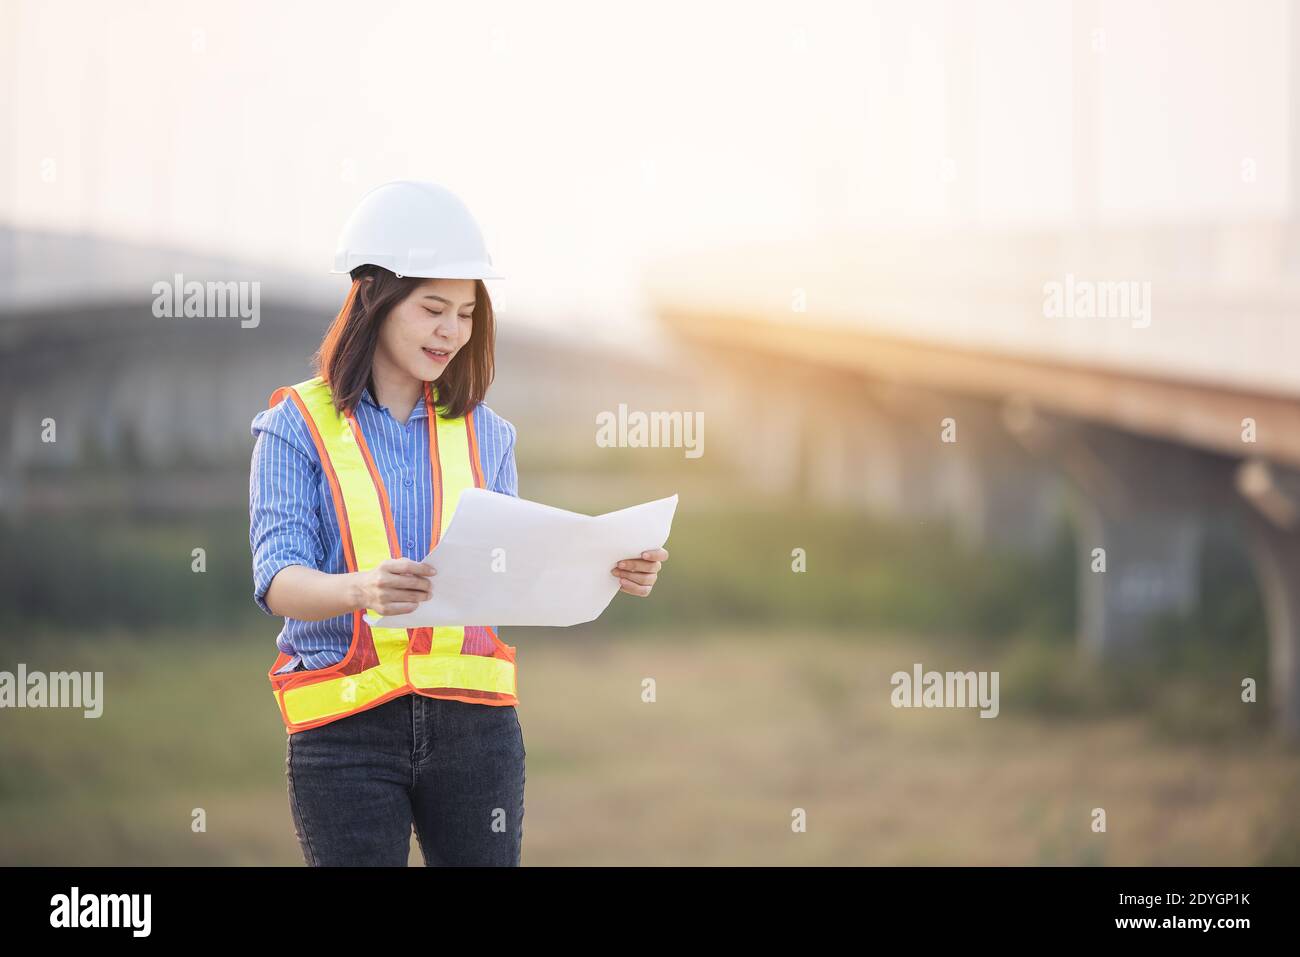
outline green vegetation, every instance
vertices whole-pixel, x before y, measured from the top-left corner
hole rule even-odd
[[[751,629],[771,636],[787,629],[831,634],[849,642],[880,633],[925,635],[974,654],[1006,654],[1004,686],[1047,716],[1089,715],[1109,711],[1166,709],[1165,725],[1198,733],[1227,732],[1235,723],[1226,713],[1202,707],[1201,697],[1223,701],[1222,688],[1249,675],[1266,684],[1266,644],[1260,599],[1245,557],[1221,530],[1207,542],[1202,560],[1202,603],[1188,616],[1157,621],[1141,656],[1118,668],[1096,669],[1081,661],[1075,644],[1075,546],[1065,525],[1045,556],[992,555],[960,543],[944,525],[889,523],[849,512],[751,507],[694,511],[683,505],[669,543],[672,556],[652,601],[616,600],[598,622],[565,631],[577,640],[592,633],[655,633],[661,640],[694,643],[702,628]],[[40,527],[0,524],[0,611],[7,629],[80,632],[119,628],[147,641],[150,634],[220,629],[263,634],[267,651],[279,626],[253,604],[246,514],[213,513],[184,521],[99,519],[90,527],[76,517],[40,521]],[[191,553],[196,546],[206,549],[206,573],[193,573]],[[1252,728],[1266,725],[1265,708],[1229,712],[1258,719]],[[795,548],[804,550],[806,572],[792,572]]]
[[[1206,544],[1201,606],[1185,617],[1157,622],[1144,656],[1118,668],[1098,668],[1079,657],[1074,639],[1074,546],[1066,527],[1049,553],[1032,560],[966,548],[941,524],[894,525],[855,514],[739,505],[723,509],[681,507],[669,545],[672,557],[651,602],[619,595],[599,621],[571,629],[504,629],[521,654],[521,705],[530,759],[526,863],[1298,863],[1300,817],[1286,799],[1300,780],[1300,761],[1268,732],[1263,618],[1249,566],[1225,537]],[[0,715],[0,863],[296,863],[299,859],[284,794],[284,734],[265,679],[279,623],[253,606],[246,515],[232,511],[176,521],[62,518],[0,525],[0,613],[7,618],[3,668],[102,670],[107,684],[104,717],[86,721],[79,712],[13,711]],[[897,712],[888,706],[889,674],[916,661],[938,669],[1000,671],[1001,715],[994,722],[955,712]],[[812,805],[820,823],[801,844],[789,842],[788,808]],[[1098,803],[1111,813],[1113,839],[1096,839],[1077,824]],[[1240,703],[1241,677],[1259,681],[1261,704]],[[658,681],[660,701],[651,709],[639,700],[644,677]],[[189,829],[194,807],[209,815],[206,834]],[[195,546],[208,552],[205,574],[190,571]],[[806,550],[807,572],[791,571],[794,548]]]
[[[252,601],[251,557],[246,512],[206,514],[179,520],[145,516],[132,518],[91,513],[17,522],[11,519],[0,522],[0,623],[7,629],[67,629],[80,632],[122,627],[140,635],[162,627],[173,633],[179,627],[215,627],[271,621]],[[193,549],[204,548],[206,569],[201,575],[192,570]]]

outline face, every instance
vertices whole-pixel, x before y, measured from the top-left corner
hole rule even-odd
[[[472,317],[475,304],[476,282],[471,279],[428,279],[415,288],[408,297],[391,309],[381,328],[375,358],[421,381],[432,381],[439,378],[457,352],[469,342],[472,331]]]

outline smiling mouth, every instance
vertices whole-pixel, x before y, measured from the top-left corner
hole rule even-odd
[[[439,362],[445,361],[451,357],[451,351],[443,350],[434,350],[427,347],[422,347],[424,353]]]

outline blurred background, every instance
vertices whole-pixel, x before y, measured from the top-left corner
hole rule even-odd
[[[103,671],[103,717],[53,709],[0,710],[0,864],[300,864],[286,797],[283,729],[266,677],[280,623],[253,605],[247,515],[250,422],[275,387],[301,380],[347,285],[328,272],[340,226],[364,191],[391,178],[433,179],[458,192],[479,219],[504,280],[488,281],[499,323],[497,376],[487,404],[517,425],[521,497],[592,514],[679,493],[668,562],[651,599],[619,595],[599,621],[569,629],[503,628],[518,650],[527,768],[524,864],[1300,864],[1300,482],[1300,7],[1285,0],[607,4],[0,2],[0,358],[0,669]],[[925,670],[999,672],[1000,713],[891,707],[891,674]],[[599,446],[596,416],[621,409],[703,417],[702,450]],[[155,316],[155,283],[258,283],[258,319]]]

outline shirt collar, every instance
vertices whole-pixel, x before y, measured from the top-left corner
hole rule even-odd
[[[366,403],[377,410],[388,412],[387,406],[380,406],[372,395],[368,387],[363,387],[363,391],[361,397],[361,401]],[[410,420],[427,417],[427,410],[423,395],[420,400],[416,403],[411,413]]]

